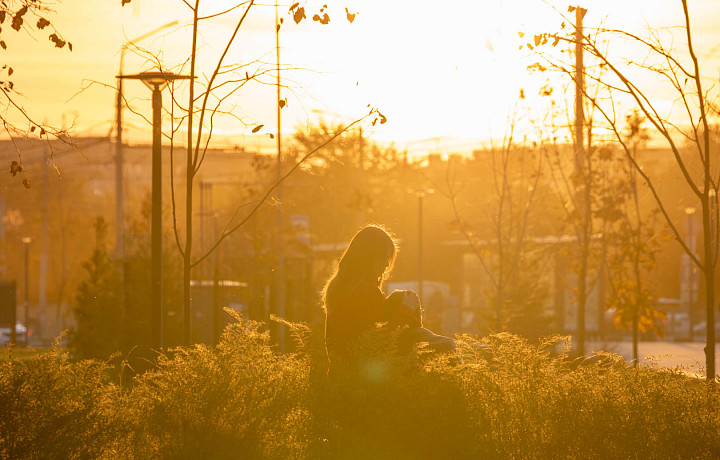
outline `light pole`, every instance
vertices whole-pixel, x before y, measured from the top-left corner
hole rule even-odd
[[[128,79],[141,80],[146,86],[152,90],[152,99],[153,119],[152,128],[153,132],[152,151],[152,206],[151,229],[151,306],[150,325],[151,347],[156,348],[162,348],[162,254],[161,233],[162,217],[162,186],[161,129],[162,89],[170,82],[176,80],[189,79],[189,76],[179,75],[169,72],[143,72],[138,74],[128,75],[117,75],[118,79]]]
[[[25,250],[25,290],[24,311],[25,333],[25,346],[29,345],[28,344],[28,337],[29,323],[28,319],[29,311],[29,247],[32,242],[32,238],[28,236],[22,238]],[[11,335],[16,335],[16,324],[12,324],[12,328],[13,334]]]
[[[413,194],[418,198],[418,295],[422,306],[423,300],[423,199],[426,195],[433,194],[434,190],[430,188],[426,188],[424,189],[409,189],[408,191]]]
[[[116,97],[116,136],[115,177],[116,205],[115,213],[116,241],[115,255],[121,260],[124,256],[124,233],[123,167],[122,130],[123,90],[123,78],[118,78]],[[180,23],[176,20],[159,27],[147,33],[137,37],[123,44],[120,51],[119,68],[119,75],[123,75],[123,67],[125,54],[130,45],[145,39],[165,29]]]
[[[691,342],[693,339],[693,323],[692,319],[693,311],[693,293],[694,289],[693,282],[693,264],[692,259],[688,256],[687,274],[688,292],[688,310],[689,338]],[[687,227],[688,235],[687,239],[689,248],[694,254],[696,249],[696,242],[693,225],[693,216],[696,211],[696,207],[686,207],[684,210],[687,216]]]

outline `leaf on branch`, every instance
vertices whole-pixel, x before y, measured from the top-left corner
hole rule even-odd
[[[261,125],[258,125],[252,129],[252,133],[256,133],[261,130],[264,126],[264,124],[259,124]]]
[[[28,178],[24,178],[23,180],[23,184],[27,190],[31,188],[31,184]]]
[[[73,46],[71,42],[66,43],[68,44],[68,48],[70,52],[71,51],[72,53],[73,47]]]
[[[7,46],[5,42],[1,40],[0,41],[0,48],[1,46],[3,50],[6,50],[7,48]]]
[[[519,93],[519,98],[521,99],[525,99],[525,93],[523,88],[520,88]]]
[[[5,17],[6,19],[6,12],[4,11],[0,11],[0,23],[4,23]]]
[[[17,173],[19,173],[23,172],[24,168],[22,164],[20,164],[16,161],[12,161],[11,163],[11,167],[10,171],[12,176],[15,177]]]
[[[266,134],[271,138],[269,139],[274,139],[275,136],[273,135],[275,134],[269,133]]]
[[[537,46],[541,43],[542,37],[542,35],[535,35],[534,38],[534,45]]]
[[[559,43],[560,39],[561,38],[557,35],[554,36],[554,41],[552,45],[554,48]]]
[[[321,17],[317,14],[316,13],[313,17],[313,21],[315,21],[319,22],[324,25],[328,24],[330,21],[330,19],[327,13],[324,13],[323,17]]]
[[[21,9],[17,11],[13,18],[12,28],[17,31],[19,31],[23,25],[24,21],[22,16],[26,14],[28,10],[28,6],[26,5],[21,8]]]
[[[570,13],[574,12],[576,8],[573,6],[568,6],[568,13]]]
[[[517,33],[519,37],[519,38],[523,38],[525,34],[524,32],[517,32]]]
[[[125,6],[124,5],[129,3],[132,1],[130,0],[121,0],[121,6]]]
[[[347,19],[350,23],[354,23],[353,22],[357,13],[350,13],[347,7],[345,9],[347,17]]]
[[[31,126],[30,128],[30,132],[34,132],[36,130],[36,126]]]
[[[47,19],[43,18],[39,18],[39,19],[36,25],[38,29],[43,29],[49,25],[50,25],[50,23]]]
[[[279,99],[279,106],[282,110],[286,104],[287,103],[285,99],[281,99],[280,101]]]
[[[60,38],[57,34],[54,33],[49,36],[49,40],[53,42],[57,48],[62,48],[65,46],[66,42]]]
[[[293,18],[297,25],[298,24],[304,19],[306,19],[305,11],[304,7],[299,7],[294,10]]]
[[[8,70],[8,76],[11,76],[14,72],[14,70],[11,66]]]
[[[293,4],[289,9],[289,11],[292,11],[296,9],[299,5],[299,3],[297,2]]]

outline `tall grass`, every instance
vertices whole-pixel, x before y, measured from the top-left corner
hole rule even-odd
[[[457,337],[463,364],[453,356],[433,356],[420,349],[418,355],[402,356],[395,351],[396,335],[379,329],[367,337],[354,360],[346,365],[334,365],[329,376],[320,334],[303,326],[286,323],[299,344],[296,353],[278,354],[259,323],[241,321],[227,328],[219,345],[175,349],[159,357],[151,370],[135,377],[131,385],[120,386],[108,371],[108,364],[97,361],[71,362],[59,349],[28,361],[11,360],[0,363],[0,458],[259,458],[394,459],[453,458],[720,458],[720,393],[717,387],[669,370],[627,367],[621,357],[607,353],[581,363],[570,359],[559,338],[535,346],[514,335],[500,334],[481,339],[467,335]]]

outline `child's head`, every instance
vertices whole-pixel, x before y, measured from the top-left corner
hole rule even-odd
[[[422,326],[422,310],[419,297],[414,291],[408,290],[395,290],[388,298],[392,306],[392,311],[389,323],[392,327],[406,325],[413,327],[418,327]]]

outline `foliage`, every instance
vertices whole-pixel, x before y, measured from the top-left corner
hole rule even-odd
[[[291,324],[299,347],[294,354],[278,354],[259,324],[241,319],[227,328],[220,345],[174,349],[159,357],[153,370],[135,378],[133,386],[123,391],[108,379],[104,364],[96,361],[69,362],[59,350],[28,361],[0,362],[0,456],[15,458],[401,458],[716,458],[720,453],[720,393],[717,387],[670,370],[627,367],[620,356],[603,354],[582,362],[568,360],[568,344],[557,338],[532,346],[517,336],[504,333],[480,339],[470,336],[456,337],[464,362],[460,365],[454,356],[431,356],[418,349],[424,359],[396,354],[395,335],[381,329],[374,331],[360,345],[357,366],[335,367],[328,376],[321,332]]]
[[[66,48],[72,52],[72,43],[65,40],[48,18],[53,12],[50,6],[52,2],[40,0],[7,0],[0,3],[0,48],[5,51],[11,48],[6,41],[8,34],[22,31],[31,35],[37,31],[48,34],[48,40],[53,43],[56,48]],[[3,62],[0,68],[0,91],[3,96],[0,106],[2,113],[0,117],[0,124],[7,134],[11,136],[22,137],[36,135],[42,138],[51,135],[59,139],[63,138],[68,133],[63,129],[59,129],[37,121],[32,115],[27,112],[17,100],[22,94],[13,82],[15,70],[11,63]],[[22,176],[22,182],[25,188],[31,188],[31,182],[28,176],[18,149],[18,160],[11,161],[10,172],[12,177]],[[18,123],[17,117],[23,121]]]
[[[71,346],[79,358],[104,358],[121,349],[123,316],[121,281],[115,262],[111,258],[107,250],[106,243],[107,225],[102,217],[98,217],[94,223],[96,243],[90,259],[83,264],[86,274],[86,279],[80,283],[77,290],[75,314],[77,321],[77,327],[71,337]]]

